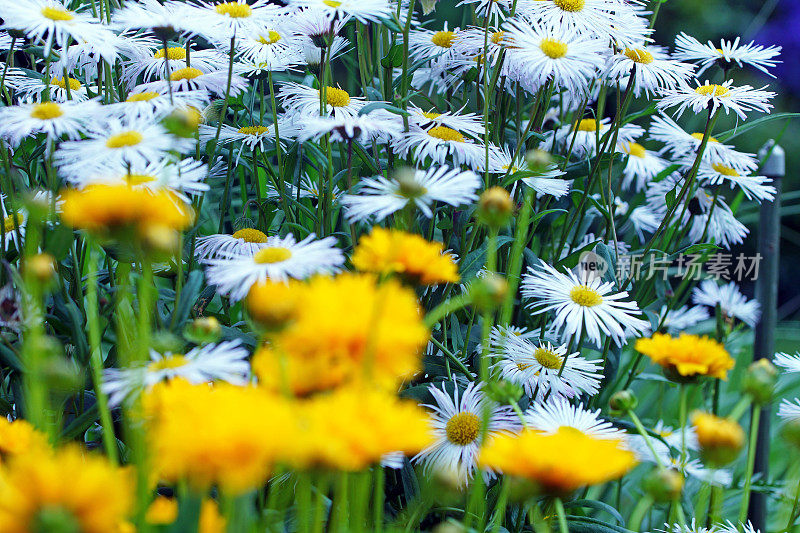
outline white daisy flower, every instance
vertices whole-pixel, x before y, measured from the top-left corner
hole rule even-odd
[[[257,65],[263,65],[273,71],[282,71],[296,65],[304,64],[303,47],[301,35],[277,25],[262,30],[258,33],[240,37],[236,42],[236,49],[243,61]],[[220,49],[225,50],[229,43],[220,43]],[[289,24],[283,21],[282,25]]]
[[[127,86],[133,86],[140,82],[148,82],[162,80],[173,73],[188,67],[187,60],[187,48],[183,46],[168,46],[164,48],[162,44],[152,40],[148,46],[133,51],[127,60],[122,61],[122,78]],[[188,52],[188,56],[191,66],[206,72],[225,70],[227,76],[228,58],[216,50],[198,50],[190,46]]]
[[[555,130],[545,133],[546,143],[552,143],[554,138],[556,146],[560,147],[565,153],[572,145],[572,155],[578,158],[583,158],[588,155],[593,155],[597,150],[597,142],[598,136],[602,140],[604,135],[610,131],[610,119],[606,118],[599,121],[592,118],[584,118],[579,121],[573,131],[574,124],[565,124]],[[620,127],[617,139],[619,146],[631,143],[643,135],[644,131],[640,126],[628,123]]]
[[[60,145],[55,154],[56,165],[68,176],[79,176],[89,172],[111,166],[142,165],[161,160],[171,151],[186,152],[194,146],[193,139],[179,139],[168,134],[161,124],[139,119],[123,120],[112,118],[105,122],[93,124],[87,128],[86,139],[65,142]]]
[[[635,142],[625,142],[619,143],[618,150],[628,155],[623,172],[622,188],[627,190],[633,188],[634,192],[640,192],[644,190],[649,182],[656,176],[667,168],[669,164],[666,160],[658,156],[655,152],[648,150],[640,144]]]
[[[755,110],[768,113],[773,106],[767,102],[777,94],[763,90],[766,86],[758,90],[748,85],[734,87],[732,79],[720,84],[711,84],[707,81],[693,89],[688,83],[683,83],[674,89],[664,89],[660,91],[662,98],[657,104],[658,109],[677,107],[676,115],[680,117],[688,108],[698,114],[710,108],[712,114],[716,112],[718,108],[723,108],[727,115],[731,110],[742,119],[746,120],[746,113]]]
[[[204,90],[223,98],[227,89],[228,69],[204,70],[192,66],[176,70],[170,74],[169,80],[160,80],[140,85],[144,91],[155,91],[160,92],[169,91],[171,84],[172,93],[185,91]],[[237,73],[235,68],[231,78],[230,96],[236,96],[242,91],[249,87],[248,81]]]
[[[257,147],[263,151],[268,147],[267,143],[275,143],[275,129],[274,124],[246,126],[238,128],[223,123],[220,128],[218,141],[220,145],[230,144],[240,142],[242,143],[235,160],[237,164],[246,146],[252,152]],[[200,143],[204,144],[217,138],[217,126],[201,125],[198,130]],[[283,139],[290,138],[294,132],[293,127],[279,119],[278,128],[283,144]]]
[[[449,30],[446,24],[444,29],[438,31],[423,29],[412,30],[409,35],[409,53],[413,61],[430,60],[437,60],[445,63],[450,60],[454,59],[460,53],[459,48],[455,46],[459,38],[460,29],[456,28]]]
[[[124,30],[152,30],[159,34],[175,32],[182,32],[188,37],[196,34],[194,20],[189,14],[190,6],[183,2],[169,0],[162,3],[160,0],[137,0],[137,2],[126,2],[122,8],[114,11],[112,15],[112,24],[117,28]]]
[[[322,48],[318,47],[311,38],[303,37],[301,40],[301,49],[304,63],[308,66],[318,68],[322,62]],[[332,43],[325,51],[326,56],[330,55],[331,60],[338,58],[350,49],[350,43],[346,38],[337,36],[333,39]]]
[[[20,209],[13,210],[10,214],[6,208],[7,202],[7,198],[5,194],[0,193],[0,211],[2,214],[2,226],[0,226],[0,232],[2,232],[3,249],[7,249],[10,243],[18,246],[24,240],[27,220],[27,216],[24,210]]]
[[[395,177],[388,179],[382,176],[363,179],[359,185],[358,194],[348,194],[343,197],[342,203],[345,207],[347,219],[351,221],[380,221],[412,203],[428,218],[433,216],[432,206],[438,201],[455,207],[472,203],[477,200],[476,192],[482,185],[481,179],[473,171],[463,171],[445,166],[433,166],[425,170],[408,171],[400,181]]]
[[[432,127],[443,126],[480,139],[485,133],[485,128],[483,124],[483,117],[475,113],[462,113],[463,108],[456,112],[445,112],[425,111],[413,104],[408,108],[409,116],[409,122],[415,124],[421,128],[426,130]]]
[[[532,405],[525,413],[525,422],[527,427],[547,433],[555,433],[561,428],[572,428],[598,439],[618,439],[623,441],[627,440],[627,432],[616,427],[610,422],[600,417],[600,409],[593,411],[584,408],[582,404],[575,406],[570,404],[567,400],[560,398],[554,398],[546,402]]]
[[[287,27],[293,31],[303,36],[307,37],[308,41],[312,43],[319,48],[325,47],[331,36],[338,36],[344,27],[347,21],[347,17],[340,17],[326,6],[324,7],[315,4],[305,8],[301,8],[292,12],[286,17]]]
[[[554,311],[554,329],[561,332],[562,338],[567,339],[583,334],[592,343],[599,346],[602,342],[601,334],[608,336],[618,345],[626,344],[626,337],[635,334],[641,334],[649,328],[649,323],[636,317],[642,315],[635,301],[623,301],[628,295],[627,291],[613,292],[614,283],[604,282],[598,276],[583,282],[572,272],[563,273],[541,261],[538,270],[530,266],[522,281],[522,296],[534,300],[528,307],[538,313]]]
[[[676,450],[680,450],[683,446],[684,432],[681,428],[674,428],[663,423],[660,419],[651,430],[660,436],[667,445]],[[685,426],[685,441],[686,449],[694,451],[699,450],[699,445],[695,428],[691,425]]]
[[[785,372],[793,373],[794,372],[800,372],[800,352],[798,352],[794,355],[790,355],[784,352],[780,352],[775,354],[772,362],[777,366],[783,368]]]
[[[718,48],[710,41],[704,44],[683,32],[677,36],[675,41],[676,47],[675,56],[681,59],[698,63],[700,68],[697,74],[698,76],[715,63],[726,70],[735,63],[740,67],[747,64],[773,77],[775,77],[767,71],[781,62],[775,59],[781,52],[781,46],[773,46],[765,47],[751,42],[747,44],[740,45],[741,38],[737,36],[734,41],[721,40]]]
[[[777,415],[786,422],[795,421],[800,420],[800,399],[796,398],[793,402],[783,398],[778,410]]]
[[[79,102],[86,101],[88,97],[87,88],[78,80],[69,76],[65,79],[61,76],[52,76],[48,87],[47,80],[43,77],[33,77],[15,72],[6,76],[6,83],[8,87],[14,89],[22,102],[41,102],[43,93],[49,87],[50,100],[61,103],[72,100]]]
[[[195,256],[199,262],[203,262],[207,259],[218,258],[226,258],[232,256],[252,256],[267,245],[269,238],[266,234],[254,228],[241,228],[231,235],[225,234],[216,234],[197,238]]]
[[[540,195],[549,195],[559,199],[569,192],[571,180],[559,179],[566,172],[561,171],[555,163],[551,164],[548,168],[540,172],[535,172],[530,170],[524,160],[524,156],[520,155],[516,161],[512,161],[512,155],[506,148],[490,151],[490,159],[489,172],[495,174],[508,174],[512,176],[517,173],[521,173],[525,176],[519,180]]]
[[[382,19],[386,19],[391,18],[394,11],[392,5],[386,0],[290,0],[290,7],[304,7],[310,10],[318,10],[329,14],[331,18],[338,18],[346,21],[351,18],[365,24],[371,22],[378,22]]]
[[[724,524],[720,523],[715,526],[716,530],[720,533],[760,533],[760,531],[754,527],[752,523],[749,521],[746,523],[742,523],[740,522],[738,526],[734,525],[729,519]]]
[[[158,383],[178,378],[184,379],[194,384],[222,381],[241,386],[246,385],[249,379],[250,369],[247,359],[249,352],[236,340],[196,347],[185,354],[161,353],[151,350],[151,361],[145,366],[122,369],[110,368],[104,371],[102,391],[109,396],[109,404],[112,408],[122,404],[125,399],[151,388]]]
[[[227,296],[233,301],[238,301],[244,298],[253,284],[267,280],[286,281],[291,278],[303,279],[317,273],[329,274],[339,271],[344,261],[344,256],[341,250],[336,247],[336,238],[330,237],[316,240],[313,234],[298,242],[291,234],[282,238],[277,236],[269,237],[264,245],[253,254],[239,254],[228,251],[218,253],[221,257],[207,260],[206,277],[210,283],[216,286],[219,293]]]
[[[653,118],[649,132],[649,139],[663,142],[676,159],[696,154],[703,139],[703,132],[688,133],[670,118],[664,115],[658,115]],[[743,172],[755,170],[758,165],[753,154],[738,152],[731,146],[720,142],[710,135],[701,160],[715,162],[731,167]]]
[[[506,21],[503,26],[505,31],[504,40],[511,44],[507,50],[507,60],[515,78],[535,87],[540,87],[547,79],[552,79],[556,88],[561,88],[574,93],[585,94],[589,85],[589,81],[604,64],[604,53],[608,46],[603,41],[574,34],[561,27],[549,27],[535,20],[513,18]],[[551,0],[542,0],[535,3],[551,5]]]
[[[42,132],[50,139],[55,140],[65,137],[69,139],[77,139],[84,130],[86,122],[97,111],[95,102],[73,103],[44,102],[33,104],[25,104],[0,108],[0,136],[6,138],[15,147],[22,139]]]
[[[429,474],[433,472],[455,476],[458,481],[465,484],[473,477],[477,467],[477,459],[480,449],[483,419],[487,410],[490,415],[487,425],[487,439],[499,434],[518,431],[519,425],[510,406],[498,406],[483,394],[482,385],[473,382],[460,394],[456,387],[452,396],[447,393],[443,382],[441,390],[432,384],[428,389],[434,398],[436,405],[424,405],[432,410],[431,422],[433,433],[436,439],[435,443],[415,456],[411,461],[423,463],[423,472]],[[483,474],[486,479],[492,478],[495,474],[485,470]]]
[[[755,327],[761,313],[759,302],[754,299],[749,301],[739,290],[735,282],[719,285],[716,281],[708,279],[701,282],[692,292],[692,303],[700,305],[705,305],[714,309],[718,304],[725,316],[735,318],[745,323],[751,327]]]
[[[474,61],[470,66],[475,66],[474,62],[480,59],[482,63],[484,52],[484,44],[486,44],[486,57],[488,57],[490,65],[495,66],[501,54],[507,49],[510,42],[506,32],[498,28],[490,27],[485,30],[481,27],[471,27],[458,32],[458,37],[454,42],[455,53],[452,60],[461,60],[468,59]],[[452,67],[452,62],[448,61],[450,69]],[[504,68],[504,73],[508,70]]]
[[[694,65],[680,62],[670,58],[666,50],[658,46],[651,45],[625,49],[614,54],[610,57],[603,73],[611,80],[619,80],[622,87],[627,84],[630,73],[635,69],[635,77],[632,89],[635,95],[639,96],[643,93],[648,96],[660,89],[673,89],[680,83],[685,83],[692,76]]]
[[[364,142],[371,142],[386,143],[402,134],[402,123],[397,120],[396,115],[376,111],[368,114],[352,116],[342,114],[334,117],[318,117],[310,116],[301,118],[302,124],[298,126],[299,133],[298,140],[305,141],[312,139],[316,140],[327,134],[331,142],[350,142],[354,140],[360,140]]]
[[[709,320],[710,316],[706,308],[699,306],[691,306],[684,305],[679,308],[670,310],[664,304],[659,313],[659,323],[666,329],[668,333],[675,335],[688,329],[705,320]]]
[[[282,100],[283,107],[291,114],[299,114],[309,116],[320,116],[320,90],[294,82],[282,83],[277,96]],[[326,101],[325,112],[329,115],[336,117],[343,115],[348,116],[356,116],[366,103],[364,98],[350,96],[348,92],[340,88],[328,86],[325,91],[325,97]]]
[[[765,176],[750,175],[746,173],[741,174],[735,169],[720,163],[713,163],[703,162],[698,169],[698,176],[702,184],[721,185],[725,183],[729,183],[731,190],[737,185],[749,200],[754,200],[759,203],[765,200],[773,201],[776,191],[775,187],[771,186],[772,179]]]
[[[584,394],[595,395],[598,391],[602,375],[602,371],[599,360],[586,360],[577,352],[568,354],[566,345],[555,346],[549,342],[545,342],[534,338],[511,334],[496,338],[496,343],[491,346],[492,355],[500,359],[491,367],[499,373],[501,378],[522,387],[526,395],[534,401],[541,401],[546,398],[555,397],[571,398]]]
[[[185,201],[190,201],[186,195],[198,195],[208,190],[209,186],[204,181],[209,175],[208,166],[201,161],[190,158],[186,158],[176,162],[169,159],[164,159],[147,163],[107,165],[100,168],[96,168],[86,173],[79,173],[68,176],[66,180],[77,188],[82,188],[94,183],[117,184],[125,184],[137,188],[142,188],[154,191],[168,189],[174,192]]]
[[[209,95],[206,91],[193,90],[173,93],[172,98],[163,87],[158,90],[145,90],[148,88],[141,86],[137,86],[132,89],[125,100],[106,105],[102,108],[111,116],[115,116],[121,119],[125,118],[129,119],[142,118],[153,120],[158,120],[169,114],[174,110],[203,109],[209,100]]]
[[[480,141],[471,139],[458,131],[444,126],[435,126],[425,130],[415,126],[395,141],[395,148],[400,155],[405,157],[412,153],[418,167],[422,166],[428,160],[441,165],[449,163],[456,167],[464,165],[475,171],[482,170],[486,165],[486,148]],[[490,153],[498,148],[490,144]]]
[[[233,0],[218,2],[199,2],[193,5],[191,10],[187,10],[187,16],[192,17],[194,24],[198,27],[198,32],[209,39],[218,39],[221,34],[229,38],[258,31],[271,22],[281,10],[279,6],[269,2],[269,0]]]
[[[68,9],[63,1],[55,0],[27,0],[23,1],[9,0],[1,0],[0,9],[4,23],[2,29],[22,31],[33,44],[44,40],[44,56],[49,55],[53,45],[64,47],[70,38],[78,42],[90,41],[98,42],[110,39],[111,33],[109,29],[101,25],[87,13],[75,11]]]
[[[636,233],[642,243],[646,241],[644,233],[654,233],[660,225],[661,219],[658,218],[657,214],[646,205],[639,205],[632,210],[623,224],[620,229],[624,232],[632,230]]]

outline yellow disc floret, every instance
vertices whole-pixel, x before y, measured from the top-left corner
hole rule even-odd
[[[602,296],[594,289],[585,285],[580,285],[573,287],[570,291],[569,296],[572,301],[577,304],[584,307],[592,307],[601,304],[603,300]]]
[[[577,130],[584,132],[596,132],[598,127],[598,123],[595,119],[588,118],[580,120],[578,124]]]
[[[70,11],[59,7],[48,6],[41,8],[41,14],[46,18],[57,22],[62,21],[69,21],[74,19],[74,14]]]
[[[563,359],[551,349],[544,347],[538,347],[534,352],[533,356],[542,367],[554,370],[560,369],[563,363]]]
[[[722,175],[732,177],[737,177],[741,175],[733,168],[720,163],[715,163],[711,165],[715,171]]]
[[[716,84],[707,84],[697,87],[695,90],[696,93],[703,96],[726,97],[730,95],[730,89],[724,86]]]
[[[435,45],[442,48],[451,48],[453,45],[456,37],[456,33],[452,31],[436,31],[431,37],[431,42]]]
[[[640,144],[632,142],[623,147],[624,151],[632,156],[640,158],[646,158],[647,150]]]
[[[281,35],[277,31],[269,30],[266,37],[259,35],[258,42],[262,44],[269,45],[274,44],[278,42],[282,39]]]
[[[140,132],[133,130],[125,131],[110,136],[105,143],[106,147],[114,149],[135,146],[141,143],[144,137]]]
[[[142,92],[129,95],[126,100],[128,102],[140,102],[149,101],[160,96],[159,92],[151,91]]]
[[[262,135],[269,132],[269,128],[265,126],[246,126],[239,129],[238,133],[250,136]]]
[[[51,85],[54,85],[66,90],[68,83],[70,91],[77,91],[82,88],[82,84],[76,79],[71,77],[67,77],[67,82],[62,78],[57,77],[53,77],[51,80]]]
[[[242,228],[233,233],[232,237],[237,239],[241,239],[249,243],[263,243],[267,242],[268,238],[266,234],[254,228]]]
[[[649,64],[653,62],[654,58],[652,54],[648,51],[644,49],[626,49],[624,53],[630,60],[636,63],[645,64]]]
[[[166,49],[162,48],[156,51],[153,56],[156,59],[180,60],[184,60],[186,57],[186,50],[182,47],[167,47]]]
[[[432,137],[445,141],[454,142],[464,142],[465,140],[463,134],[451,128],[444,126],[435,126],[427,131],[427,134]]]
[[[463,411],[450,418],[446,424],[445,430],[447,438],[451,443],[461,446],[465,446],[476,441],[480,432],[480,418],[471,412]]]
[[[50,120],[61,117],[64,113],[59,104],[52,102],[45,102],[43,103],[35,104],[31,111],[30,117],[41,120]]]
[[[232,18],[249,18],[252,14],[252,9],[248,4],[231,1],[222,3],[215,6],[215,11],[219,14],[228,16]]]
[[[544,54],[552,59],[558,59],[564,57],[568,51],[568,45],[565,43],[554,39],[546,38],[540,42],[540,48]]]
[[[194,79],[204,74],[202,71],[196,68],[192,67],[187,67],[174,71],[170,76],[170,80],[173,81],[187,80]]]
[[[282,247],[269,247],[259,250],[253,257],[254,262],[258,264],[270,264],[279,263],[287,260],[292,257],[292,252],[286,248]]]
[[[350,104],[350,95],[346,91],[339,88],[327,86],[326,91],[326,101],[328,105],[335,107],[344,107]]]
[[[580,11],[584,8],[585,4],[585,0],[553,0],[553,3],[559,8],[564,11],[572,12],[576,12]]]

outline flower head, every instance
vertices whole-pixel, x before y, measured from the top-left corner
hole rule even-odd
[[[638,339],[635,346],[637,351],[646,355],[678,379],[689,379],[701,376],[707,376],[726,380],[728,370],[732,369],[735,363],[723,346],[713,339],[683,333],[678,338],[666,334],[656,333],[650,338]]]

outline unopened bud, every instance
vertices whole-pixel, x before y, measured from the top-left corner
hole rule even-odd
[[[193,107],[189,107],[184,109],[177,109],[164,118],[162,122],[166,130],[170,133],[178,137],[189,138],[193,137],[202,121],[203,117],[202,113],[197,109]]]
[[[677,470],[669,468],[657,468],[643,479],[643,489],[657,502],[670,502],[680,497],[684,483],[684,477]]]
[[[523,388],[516,384],[506,381],[499,381],[495,382],[490,382],[486,389],[486,393],[489,398],[498,403],[505,404],[511,404],[512,402],[516,402],[523,396]]]
[[[470,285],[469,292],[473,306],[480,311],[490,311],[502,304],[508,291],[508,284],[505,278],[495,273],[487,273],[485,276],[476,278]]]
[[[636,408],[638,404],[638,400],[633,392],[633,391],[627,389],[616,392],[612,395],[609,401],[609,406],[612,411],[618,414],[624,414]]]
[[[222,333],[222,330],[218,320],[214,317],[198,317],[188,324],[184,332],[184,337],[196,344],[202,344],[219,341]]]
[[[505,189],[495,186],[483,192],[480,197],[477,211],[479,219],[485,224],[494,228],[499,228],[508,223],[513,213],[514,205],[509,193]]]
[[[737,458],[744,444],[745,435],[740,425],[734,420],[718,417],[712,414],[703,412],[695,412],[692,417],[692,422],[696,433],[702,459],[710,465],[717,468],[728,464]]]
[[[790,419],[785,422],[781,429],[781,436],[797,450],[800,450],[800,419]]]
[[[414,169],[402,168],[395,172],[394,177],[398,184],[399,188],[399,194],[405,198],[409,199],[413,199],[420,196],[425,193],[425,190],[416,179],[416,173]]]
[[[536,149],[528,152],[525,159],[529,169],[535,172],[542,172],[548,169],[552,163],[552,155],[544,150]]]
[[[743,388],[744,392],[752,397],[754,403],[758,405],[763,405],[769,402],[772,397],[778,377],[778,372],[774,365],[766,359],[763,358],[751,364],[748,368],[743,381]]]
[[[54,278],[55,274],[55,261],[52,255],[45,253],[41,253],[32,256],[27,259],[25,266],[26,272],[32,276],[38,283],[44,286],[48,285]]]

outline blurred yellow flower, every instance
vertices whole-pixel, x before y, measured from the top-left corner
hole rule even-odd
[[[28,422],[24,420],[8,421],[5,417],[0,417],[0,464],[11,456],[15,455],[34,448],[45,449],[47,446],[47,436],[38,431]]]
[[[113,466],[103,457],[86,453],[76,445],[71,445],[55,451],[44,448],[34,447],[11,458],[0,472],[0,533],[27,533],[33,531],[80,531],[84,533],[106,533],[116,530],[132,510],[133,498],[133,481],[130,470]]]
[[[262,347],[253,358],[252,367],[262,385],[273,390],[288,390],[299,395],[332,388],[348,382],[364,382],[386,387],[393,387],[402,380],[412,377],[421,367],[421,354],[430,334],[423,323],[420,309],[413,291],[392,280],[379,284],[374,275],[345,273],[333,278],[320,276],[314,278],[307,284],[294,285],[298,293],[297,314],[294,321],[272,339],[270,345]]]
[[[134,231],[137,236],[144,236],[164,230],[183,230],[193,222],[194,214],[190,207],[186,206],[176,195],[168,191],[154,192],[150,190],[123,185],[94,184],[82,189],[68,189],[62,192],[63,203],[62,218],[65,223],[75,228],[82,229],[105,236],[121,231]]]
[[[562,496],[582,487],[606,482],[623,476],[637,464],[634,454],[622,448],[620,440],[595,438],[573,428],[561,427],[553,434],[546,434],[531,430],[523,430],[519,435],[500,435],[488,442],[479,456],[479,464],[533,482],[540,493]]]
[[[168,525],[174,523],[178,517],[178,502],[176,499],[163,496],[157,496],[149,506],[146,513],[145,519],[149,524],[158,525]],[[198,533],[224,533],[226,520],[220,515],[217,503],[212,499],[207,498],[202,501],[200,512],[198,526]]]
[[[657,333],[648,339],[638,339],[635,346],[636,350],[646,355],[656,363],[663,367],[670,377],[683,378],[691,378],[699,376],[708,376],[721,379],[727,379],[727,371],[734,367],[734,362],[722,344],[712,339],[683,333],[678,338],[665,334]]]
[[[443,247],[441,243],[430,242],[421,236],[397,230],[391,230],[375,227],[369,235],[360,238],[351,259],[355,268],[364,272],[373,272],[381,274],[396,274],[416,284],[431,285],[439,283],[459,281],[458,269],[451,255],[443,252]]]
[[[288,323],[298,312],[298,302],[302,288],[302,284],[296,281],[278,282],[268,280],[257,283],[250,288],[246,301],[246,307],[251,318],[268,329],[274,329],[282,327]]]
[[[715,466],[724,466],[735,459],[744,445],[745,435],[743,430],[737,422],[731,419],[719,417],[707,412],[696,411],[691,418],[700,448],[701,455],[705,461]]]

